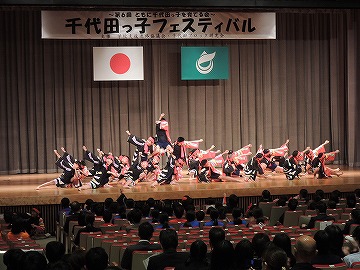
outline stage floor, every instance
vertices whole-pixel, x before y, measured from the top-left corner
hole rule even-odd
[[[343,192],[351,192],[360,187],[360,168],[351,168],[342,166],[341,168],[344,173],[342,176],[325,179],[315,179],[311,176],[307,176],[291,181],[287,180],[283,174],[278,174],[266,179],[257,178],[256,182],[245,182],[243,178],[236,178],[240,182],[225,182],[205,184],[197,183],[196,180],[190,180],[186,175],[181,179],[177,185],[164,185],[151,188],[149,183],[140,183],[136,186],[130,189],[123,189],[126,196],[135,200],[145,200],[150,197],[152,197],[157,200],[164,199],[181,199],[185,194],[195,198],[222,197],[225,192],[228,196],[233,193],[239,196],[259,196],[264,189],[269,189],[272,195],[289,194],[297,194],[301,188],[306,188],[311,193],[319,189],[329,192],[337,189]],[[71,201],[76,200],[83,202],[90,197],[95,201],[103,201],[109,197],[115,199],[120,195],[121,184],[108,188],[101,188],[94,190],[83,190],[79,191],[74,188],[56,188],[55,185],[45,187],[40,190],[35,190],[38,185],[55,178],[60,174],[23,174],[19,175],[0,175],[0,206],[21,205],[38,205],[59,204],[62,197],[68,197]],[[86,182],[90,181],[90,177],[84,181]]]

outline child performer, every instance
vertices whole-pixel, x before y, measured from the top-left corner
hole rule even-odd
[[[109,178],[112,177],[116,178],[119,176],[113,164],[114,160],[114,156],[110,154],[105,155],[99,148],[98,151],[101,156],[99,157],[95,156],[92,152],[88,151],[87,147],[83,145],[84,155],[84,159],[89,161],[94,164],[93,173],[93,177],[91,181],[83,186],[78,188],[79,192],[82,189],[96,189],[100,187],[108,186]]]
[[[60,147],[64,154],[61,156],[56,149],[54,152],[57,157],[56,165],[63,170],[63,173],[57,178],[42,184],[37,187],[36,190],[40,190],[39,189],[49,185],[54,184],[58,187],[64,188],[68,186],[71,186],[74,175],[77,179],[76,182],[77,185],[81,185],[80,180],[87,176],[89,172],[83,162],[75,160],[71,155],[67,153],[64,147]]]

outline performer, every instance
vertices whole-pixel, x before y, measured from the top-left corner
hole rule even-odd
[[[138,160],[132,164],[128,171],[126,173],[124,177],[124,178],[126,182],[123,187],[125,188],[129,188],[133,187],[139,182],[145,179],[147,174],[146,167],[147,169],[148,163],[149,162],[142,160],[138,157]],[[139,153],[139,157],[141,157],[141,153]]]
[[[222,178],[221,173],[220,171],[216,169],[213,163],[206,159],[203,159],[200,163],[200,170],[198,176],[198,181],[201,183],[210,183],[211,181],[222,182]]]
[[[174,142],[173,147],[173,155],[175,156],[176,160],[181,159],[186,163],[186,149],[189,148],[199,148],[199,143],[203,141],[203,139],[191,141],[184,141],[186,140],[182,137],[178,137],[178,139]]]
[[[333,175],[339,176],[343,174],[343,172],[341,172],[339,168],[335,169],[332,169],[324,164],[327,162],[325,161],[333,159],[336,156],[334,155],[340,151],[336,150],[336,151],[328,153],[319,153],[317,157],[314,158],[312,164],[314,178],[316,178],[317,173],[318,175],[318,179],[322,179],[330,177]]]
[[[49,185],[54,184],[58,187],[64,188],[72,185],[74,175],[76,179],[74,184],[81,186],[81,180],[89,174],[88,170],[82,161],[77,161],[74,157],[67,153],[64,147],[60,147],[63,152],[63,156],[60,155],[56,149],[54,152],[57,157],[56,165],[63,170],[63,173],[57,178],[42,184],[37,187],[36,190],[40,190],[39,189]]]
[[[313,150],[309,147],[306,148],[304,152],[305,170],[306,173],[312,174],[314,173],[313,162],[314,158],[321,153],[325,153],[325,145],[329,143],[329,142],[327,139],[326,141]]]
[[[268,149],[264,149],[263,152],[264,157],[263,158],[260,163],[262,167],[263,170],[267,169],[273,172],[283,172],[283,168],[282,167],[277,165],[273,159],[273,152]]]
[[[303,160],[303,155],[301,151],[295,150],[289,158],[285,160],[284,167],[283,166],[285,175],[288,180],[292,180],[296,178],[300,178],[302,170],[300,165],[299,162],[299,161]]]
[[[188,169],[190,177],[190,179],[193,179],[195,177],[197,177],[199,171],[200,161],[199,157],[200,149],[197,148],[195,149],[190,150],[188,157]]]
[[[262,153],[258,153],[253,157],[252,157],[246,165],[244,171],[246,179],[246,181],[251,180],[255,181],[257,176],[266,178],[266,175],[265,177],[264,172],[260,164],[260,162],[263,158],[263,154]]]
[[[96,149],[100,155],[100,157],[98,157],[88,150],[86,146],[83,146],[84,154],[84,159],[89,161],[94,164],[93,170],[93,177],[91,181],[83,186],[78,188],[79,191],[83,189],[91,189],[89,188],[95,189],[106,186],[111,187],[108,185],[110,177],[117,178],[119,175],[116,170],[113,164],[114,160],[114,156],[110,153],[105,155],[100,149]]]
[[[166,184],[170,184],[172,183],[172,179],[174,174],[176,159],[175,155],[173,153],[173,148],[169,145],[168,145],[165,150],[166,150],[166,154],[168,157],[168,159],[166,165],[161,171],[157,179],[157,180],[152,183],[151,187],[156,187],[157,185]]]
[[[168,123],[164,117],[165,115],[166,114],[162,113],[159,118],[159,120],[155,122],[156,124],[156,134],[155,139],[156,145],[158,145],[163,152],[164,152],[167,146],[171,144],[171,139],[169,133],[169,127]]]
[[[155,141],[154,137],[149,137],[147,140],[139,138],[134,135],[131,134],[129,130],[125,130],[129,137],[127,141],[131,144],[133,144],[136,148],[132,160],[132,162],[137,162],[139,153],[141,153],[141,160],[143,161],[147,161],[147,160],[153,153],[155,148],[153,146]]]

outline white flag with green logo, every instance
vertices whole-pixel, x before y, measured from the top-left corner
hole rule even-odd
[[[228,47],[181,47],[181,80],[198,80],[221,79],[229,79]]]

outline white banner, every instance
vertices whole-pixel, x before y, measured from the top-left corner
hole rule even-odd
[[[81,11],[42,11],[42,38],[45,39],[276,39],[276,13],[254,13],[195,11]]]
[[[143,47],[94,47],[93,52],[94,81],[105,81],[128,80],[144,80],[143,55]]]

